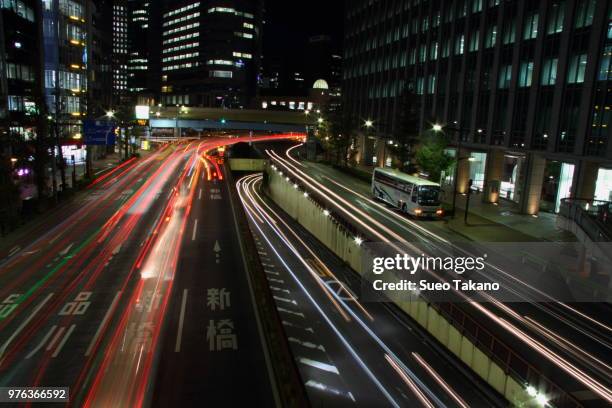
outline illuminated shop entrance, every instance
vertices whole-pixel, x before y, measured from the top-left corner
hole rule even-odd
[[[473,182],[472,187],[473,190],[483,191],[484,187],[485,174],[487,154],[480,152],[471,152],[469,162],[469,170],[470,178]]]
[[[520,199],[520,190],[519,186],[521,185],[520,180],[522,180],[523,175],[525,158],[522,156],[508,155],[504,155],[504,160],[503,171],[500,188],[500,198],[501,198],[518,203]]]
[[[612,201],[612,169],[600,168],[598,172],[597,181],[596,180],[595,198],[596,200],[607,201]]]
[[[542,188],[542,192],[540,204],[540,210],[548,212],[558,212],[562,198],[570,197],[575,166],[574,164],[555,161],[547,161]]]

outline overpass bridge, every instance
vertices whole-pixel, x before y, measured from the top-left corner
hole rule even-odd
[[[303,112],[240,109],[204,108],[180,107],[167,107],[163,108],[153,107],[151,111],[150,127],[152,139],[172,139],[180,137],[193,137],[209,131],[232,131],[277,132],[281,133],[294,132],[306,132],[308,126],[314,126],[318,118],[316,114],[307,114]]]

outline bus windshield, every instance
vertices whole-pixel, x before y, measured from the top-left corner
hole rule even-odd
[[[435,186],[419,186],[418,194],[418,198],[419,204],[424,205],[439,206],[439,187]]]

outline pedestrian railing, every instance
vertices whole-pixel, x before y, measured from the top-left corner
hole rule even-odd
[[[565,198],[561,200],[559,215],[574,222],[593,242],[612,241],[612,202],[589,199]]]

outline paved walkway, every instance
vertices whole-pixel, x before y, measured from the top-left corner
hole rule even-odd
[[[488,239],[495,241],[532,241],[536,240],[557,241],[575,241],[574,235],[557,227],[557,219],[558,215],[546,212],[541,212],[536,216],[520,214],[515,203],[500,199],[498,205],[482,202],[482,195],[478,193],[473,193],[470,199],[470,210],[467,225],[464,220],[466,197],[461,195],[457,196],[457,213],[454,219],[449,219],[447,226],[454,231],[474,240],[483,241]]]

